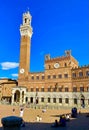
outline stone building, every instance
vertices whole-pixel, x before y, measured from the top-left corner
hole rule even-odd
[[[12,95],[12,89],[13,87],[18,85],[18,82],[15,80],[4,78],[5,79],[0,79],[0,102],[5,103],[11,103]]]
[[[23,14],[23,22],[21,26],[20,27],[21,40],[20,49],[20,64],[19,69],[18,86],[13,87],[12,94],[12,104],[14,104],[16,102],[20,102],[20,104],[27,103],[25,102],[30,102],[30,104],[36,104],[37,106],[42,105],[52,106],[57,107],[70,107],[74,106],[81,107],[89,107],[89,65],[88,65],[81,67],[78,65],[78,61],[73,57],[70,50],[65,51],[65,52],[64,56],[53,58],[52,59],[50,55],[45,55],[45,68],[44,72],[34,72],[36,73],[30,72],[29,65],[30,67],[30,55],[31,43],[31,39],[33,31],[31,25],[31,18],[32,18],[29,12]]]

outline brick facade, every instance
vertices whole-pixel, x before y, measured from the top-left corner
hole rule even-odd
[[[44,64],[45,67],[44,72],[34,72],[34,73],[29,71],[30,61],[31,38],[33,31],[32,33],[31,20],[31,16],[29,12],[23,14],[23,23],[20,27],[21,38],[20,53],[20,60],[19,71],[18,82],[18,86],[15,87],[11,86],[13,87],[12,94],[12,104],[14,104],[16,102],[25,103],[30,102],[31,104],[42,105],[46,105],[51,106],[49,105],[62,107],[60,106],[66,107],[64,106],[70,107],[74,106],[81,107],[89,107],[89,65],[88,65],[81,67],[79,66],[78,62],[72,55],[70,50],[65,51],[64,55],[59,57],[53,58],[52,59],[50,55],[45,55],[45,59]],[[11,95],[11,89],[8,88],[10,92]],[[15,98],[19,97],[18,98],[18,99]]]
[[[81,67],[78,65],[78,61],[71,55],[71,51],[69,50],[65,51],[65,52],[64,56],[57,57],[55,58],[51,58],[50,55],[46,55],[44,64],[45,68],[44,72],[34,72],[36,73],[29,72],[29,69],[24,67],[28,62],[29,59],[26,59],[31,55],[27,53],[30,49],[31,48],[27,47],[28,43],[29,42],[29,46],[32,46],[30,45],[31,43],[31,37],[29,37],[29,35],[25,35],[27,39],[24,40],[22,34],[21,36],[22,41],[21,39],[20,58],[20,67],[21,65],[23,69],[24,68],[24,72],[19,74],[18,82],[19,86],[22,86],[27,88],[26,98],[26,102],[29,102],[33,104],[37,102],[37,104],[47,104],[63,106],[74,106],[74,105],[79,107],[82,106],[89,106],[89,93],[88,95],[89,87],[89,65]],[[23,47],[25,49],[24,53],[22,53]],[[29,41],[27,41],[28,37],[30,38],[30,41]],[[23,40],[24,42],[24,47],[23,46]],[[23,26],[26,26],[26,24],[24,25],[23,23]],[[29,26],[30,26],[31,29],[31,23]],[[26,56],[27,54],[27,57],[25,57]],[[25,58],[24,60],[24,56]],[[30,64],[29,65],[30,67]]]
[[[12,93],[12,89],[13,87],[18,85],[18,82],[16,80],[8,79],[0,79],[0,100],[1,102],[5,101],[6,102],[10,102],[11,104]]]

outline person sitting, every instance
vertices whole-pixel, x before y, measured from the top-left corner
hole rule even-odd
[[[70,121],[70,117],[68,113],[66,116],[66,121]]]
[[[40,118],[39,115],[37,115],[36,120],[38,123],[40,119],[38,118]]]
[[[22,122],[21,127],[25,127],[25,123],[23,119]]]
[[[64,115],[60,116],[59,126],[61,126],[65,127],[66,125],[66,119]]]
[[[46,111],[46,109],[42,109],[42,112],[45,113]]]
[[[39,121],[42,121],[42,117],[40,115],[39,117]]]
[[[58,127],[59,125],[58,121],[56,119],[53,125],[52,123],[52,127]]]
[[[77,108],[75,106],[73,109],[72,107],[71,114],[72,112],[71,117],[76,118],[77,116]]]
[[[37,114],[36,120],[37,122],[42,121],[42,117],[38,115]]]

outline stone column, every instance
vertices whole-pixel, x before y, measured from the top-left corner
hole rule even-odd
[[[62,101],[62,106],[65,106],[65,98],[63,98]]]
[[[45,97],[44,101],[46,105],[48,102],[48,98]]]
[[[41,97],[38,97],[38,104],[42,103],[41,102]]]
[[[50,103],[53,104],[53,98],[51,96],[50,101]]]
[[[36,99],[37,98],[33,97],[33,103],[36,103]]]
[[[28,101],[30,104],[30,97],[28,97]]]
[[[72,107],[74,106],[73,99],[74,98],[69,98],[69,106]]]
[[[59,104],[59,98],[56,98],[56,103]]]
[[[14,91],[12,94],[12,102],[10,103],[14,104]]]
[[[22,91],[20,89],[20,105],[22,105]]]
[[[85,99],[85,106],[87,109],[88,105],[88,99]]]
[[[24,100],[23,102],[25,105],[26,101],[26,93],[24,93]]]
[[[81,101],[82,100],[78,99],[78,103],[76,104],[78,104],[78,108],[81,108]]]

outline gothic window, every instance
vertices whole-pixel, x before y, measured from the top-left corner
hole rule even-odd
[[[56,75],[53,75],[54,80],[56,77]]]
[[[56,88],[53,88],[53,91],[56,92]]]
[[[68,92],[69,90],[70,89],[66,87],[65,90],[65,92]]]
[[[41,92],[44,92],[44,88],[41,88]]]
[[[50,98],[48,96],[48,103],[50,103]]]
[[[68,74],[64,74],[64,78],[68,78]]]
[[[86,76],[89,76],[89,71],[86,71]]]
[[[36,79],[39,80],[39,76],[36,76]]]
[[[42,96],[41,101],[42,102],[44,102],[44,98]]]
[[[62,103],[62,98],[59,98],[59,103]]]
[[[80,92],[84,92],[84,87],[80,87]]]
[[[64,66],[67,67],[67,63],[64,63]]]
[[[34,76],[32,76],[31,79],[34,80]]]
[[[33,88],[31,88],[31,92],[33,92]]]
[[[56,103],[56,98],[53,98],[53,103]]]
[[[25,22],[26,24],[27,20],[25,17]]]
[[[28,101],[28,97],[26,97],[26,104]]]
[[[36,92],[40,91],[39,90],[39,88],[36,88]]]
[[[79,72],[79,77],[82,77],[83,76],[83,72]]]
[[[62,74],[60,74],[59,73],[58,78],[62,78]]]
[[[75,78],[76,77],[76,73],[72,73],[72,77]]]
[[[77,87],[73,87],[73,92],[77,92]]]
[[[50,77],[52,76],[48,75],[48,79],[52,78]]]
[[[67,98],[65,98],[65,103],[68,104],[69,103],[69,99]]]
[[[74,98],[74,104],[77,104],[77,100],[78,99]]]
[[[42,76],[42,80],[43,79],[46,77]]]
[[[48,92],[52,91],[51,90],[51,88],[48,88]]]
[[[58,92],[62,92],[62,88],[57,89],[60,91]]]

